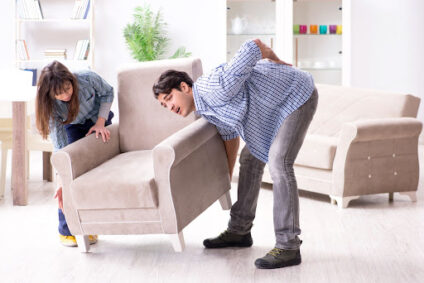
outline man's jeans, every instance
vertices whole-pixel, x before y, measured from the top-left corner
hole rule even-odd
[[[276,237],[276,247],[283,249],[296,249],[300,247],[301,242],[298,236],[301,232],[299,225],[299,203],[297,185],[296,179],[294,174],[293,165],[305,137],[308,128],[316,110],[318,101],[318,94],[316,88],[312,95],[306,103],[287,117],[281,126],[270,148],[268,165],[273,184],[273,188],[274,204],[273,208],[274,226]],[[255,215],[259,191],[265,166],[263,162],[253,156],[245,145],[240,156],[240,169],[238,187],[238,195],[237,202],[231,207],[231,218],[228,225],[228,230],[233,233],[244,234],[250,232]]]

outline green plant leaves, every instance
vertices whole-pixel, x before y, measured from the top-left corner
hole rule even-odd
[[[192,53],[190,52],[186,52],[186,48],[184,47],[179,47],[174,54],[170,57],[168,58],[171,59],[187,57],[191,56]]]
[[[166,24],[163,19],[162,14],[160,10],[155,13],[152,11],[149,5],[137,6],[134,10],[133,19],[134,17],[133,23],[127,24],[123,31],[125,40],[133,58],[139,61],[149,61],[161,59],[168,46],[169,40],[166,34]],[[179,47],[171,58],[187,57],[191,55],[191,53],[186,51],[185,47]]]

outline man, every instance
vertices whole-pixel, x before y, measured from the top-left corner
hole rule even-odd
[[[293,170],[293,163],[302,144],[307,130],[317,107],[318,95],[311,75],[292,67],[279,59],[269,47],[257,39],[245,43],[229,63],[220,65],[209,74],[201,77],[194,83],[186,73],[170,70],[163,73],[153,88],[155,96],[163,106],[179,115],[186,116],[194,111],[216,126],[224,141],[231,177],[237,154],[240,136],[246,143],[240,155],[240,167],[237,202],[232,206],[227,230],[217,237],[204,240],[205,248],[250,247],[253,243],[250,232],[254,218],[261,181],[265,164],[268,164],[273,183],[274,205],[274,226],[276,238],[276,247],[263,257],[256,260],[255,265],[259,268],[276,268],[300,264],[301,260],[300,250],[299,205],[297,185]]]

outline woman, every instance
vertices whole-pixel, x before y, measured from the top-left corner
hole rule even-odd
[[[61,62],[54,61],[43,68],[38,82],[36,102],[36,124],[39,131],[45,140],[49,134],[56,151],[90,134],[95,132],[97,138],[101,136],[103,142],[107,142],[110,138],[110,133],[106,126],[110,125],[113,114],[110,110],[113,99],[113,88],[97,74],[91,71],[86,71],[75,73],[71,73]],[[54,198],[58,198],[59,206],[59,234],[61,243],[66,246],[77,246],[76,240],[69,230],[63,213],[62,188],[60,180],[58,179],[59,185]],[[97,235],[89,235],[90,244],[97,243]]]

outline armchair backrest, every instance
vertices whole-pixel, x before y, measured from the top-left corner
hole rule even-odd
[[[392,118],[401,117],[416,117],[420,102],[420,98],[409,94],[395,93],[383,91],[331,85],[317,84],[317,88],[319,95],[318,107],[308,131],[309,134],[318,134],[330,136],[338,136],[343,124],[347,122],[352,122],[357,120],[366,119]]]
[[[193,113],[185,118],[179,116],[162,107],[154,97],[152,89],[153,84],[157,81],[161,73],[169,69],[173,69],[187,72],[192,79],[196,81],[198,77],[202,75],[202,67],[200,59],[188,58],[176,59],[136,63],[121,69],[118,73],[119,124],[120,148],[121,152],[125,152],[137,150],[149,150],[164,139],[191,123],[196,119]]]

